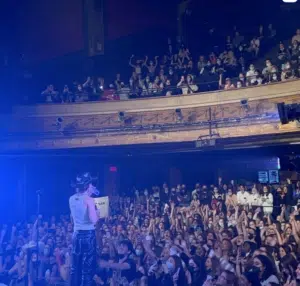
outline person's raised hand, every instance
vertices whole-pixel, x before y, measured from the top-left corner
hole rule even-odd
[[[241,260],[241,264],[244,266],[246,266],[248,262],[248,260],[244,258],[242,259]]]
[[[100,259],[99,264],[100,268],[107,268],[109,264],[107,261],[101,260]]]
[[[2,230],[1,231],[1,237],[4,237],[7,231],[7,229],[3,226]]]
[[[203,285],[204,286],[213,286],[214,285],[212,280],[206,280]]]
[[[179,278],[180,267],[179,269],[178,267],[178,269],[175,273],[172,278],[173,278],[173,282],[176,283],[177,283],[177,282]]]
[[[96,283],[98,285],[104,285],[103,281],[102,280],[98,275],[94,275],[93,279]]]
[[[292,222],[295,220],[295,215],[296,214],[292,213],[291,212],[289,221]]]

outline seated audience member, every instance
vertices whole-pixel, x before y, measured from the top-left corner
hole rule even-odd
[[[73,94],[70,90],[68,86],[69,85],[65,85],[63,90],[62,93],[62,102],[67,103],[75,102],[73,101],[75,100]]]
[[[297,28],[296,33],[292,38],[292,43],[296,41],[299,43],[300,43],[300,29],[298,29]]]
[[[247,85],[253,85],[256,81],[256,75],[257,73],[253,64],[252,63],[249,67],[249,69],[246,74],[247,81]]]
[[[272,74],[272,71],[273,65],[271,61],[272,60],[267,59],[265,63],[266,64],[262,72],[263,76],[267,77]]]
[[[226,78],[225,80],[225,84],[222,83],[222,80],[223,76],[224,75],[220,74],[219,81],[219,89],[229,90],[231,89],[235,89],[235,87],[233,83],[232,83],[230,78]]]
[[[250,42],[250,47],[249,45],[248,51],[252,53],[254,57],[257,57],[259,53],[260,49],[260,39],[258,37],[254,37]]]
[[[55,90],[53,85],[48,85],[46,89],[41,93],[42,99],[42,101],[48,103],[59,102],[59,96],[58,98],[59,93],[56,91]]]
[[[283,43],[280,43],[278,52],[277,56],[278,62],[280,66],[286,61],[289,59],[289,52],[285,47]]]
[[[118,91],[118,93],[120,100],[127,100],[129,99],[130,89],[127,85],[126,87],[124,82],[121,82],[120,87]]]

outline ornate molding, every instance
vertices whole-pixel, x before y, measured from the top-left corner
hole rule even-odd
[[[161,143],[184,142],[196,141],[198,137],[207,135],[207,129],[202,130],[178,131],[151,132],[136,134],[118,134],[110,135],[94,134],[90,136],[78,138],[77,137],[71,138],[62,137],[53,139],[49,138],[45,139],[40,138],[15,142],[1,142],[0,146],[2,151],[9,151],[36,150],[51,149],[74,148],[105,146],[132,145],[135,144],[154,144]],[[230,138],[235,138],[265,135],[277,135],[289,133],[299,132],[299,128],[294,124],[289,124],[282,129],[278,123],[268,123],[264,124],[260,124],[244,126],[236,126],[223,128],[219,128],[220,140]]]

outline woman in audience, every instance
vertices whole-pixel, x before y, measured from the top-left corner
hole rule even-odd
[[[279,280],[277,276],[277,272],[272,262],[267,256],[263,255],[256,255],[258,256],[254,257],[253,264],[253,271],[257,271],[259,274],[259,279],[262,286],[273,285],[280,285]]]

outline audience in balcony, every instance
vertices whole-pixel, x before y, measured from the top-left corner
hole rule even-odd
[[[119,72],[110,85],[106,86],[102,77],[95,80],[90,76],[83,84],[77,83],[70,89],[66,84],[61,93],[55,90],[53,85],[49,85],[42,93],[42,101],[47,103],[96,101],[101,100],[126,100],[132,98],[139,98],[157,96],[170,96],[222,89],[240,88],[289,80],[299,76],[300,64],[300,28],[292,38],[291,46],[287,48],[284,43],[280,42],[276,58],[266,59],[265,66],[256,67],[255,63],[257,59],[269,46],[276,39],[276,31],[271,24],[266,29],[261,25],[256,36],[247,42],[246,38],[235,29],[234,37],[227,36],[224,45],[225,49],[218,53],[213,51],[207,55],[201,54],[197,59],[183,43],[176,53],[170,39],[168,40],[169,52],[174,51],[168,55],[156,56],[151,59],[147,56],[141,58],[134,55],[129,58],[129,66],[133,68],[131,76],[127,82]]]

